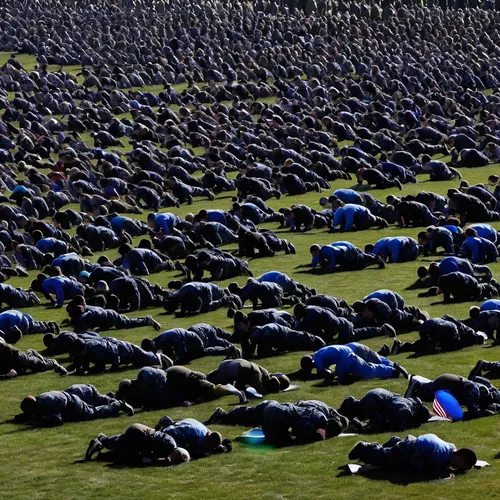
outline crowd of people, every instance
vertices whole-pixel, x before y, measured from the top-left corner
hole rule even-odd
[[[114,393],[103,395],[92,385],[76,383],[64,390],[26,396],[14,421],[39,426],[128,415],[139,408],[160,410],[233,396],[242,404],[230,412],[218,407],[204,424],[190,418],[174,422],[166,415],[152,428],[136,422],[114,437],[99,434],[88,445],[86,460],[107,449],[111,462],[173,465],[212,454],[232,452],[232,441],[206,427],[215,424],[261,427],[267,441],[278,447],[330,439],[344,432],[400,432],[427,424],[436,391],[446,390],[466,409],[466,418],[490,417],[500,410],[500,391],[483,374],[496,378],[500,364],[479,360],[467,378],[446,373],[431,381],[388,359],[405,351],[427,356],[500,340],[500,285],[487,265],[498,260],[499,235],[492,223],[500,220],[500,176],[486,174],[482,184],[469,185],[466,170],[500,162],[500,104],[499,15],[493,2],[373,2],[369,5],[320,0],[267,2],[181,2],[16,0],[0,5],[0,51],[12,53],[0,70],[0,304],[0,379],[47,371],[77,376],[130,366],[139,370],[135,378],[122,380]],[[310,244],[310,274],[348,272],[414,261],[421,298],[442,295],[444,302],[483,302],[464,319],[449,315],[433,318],[392,290],[380,289],[353,303],[321,293],[281,271],[279,258],[269,259],[270,271],[254,277],[251,259],[297,254],[293,234],[314,229],[333,233],[331,245]],[[429,434],[391,439],[385,444],[358,442],[348,458],[381,467],[432,473],[473,468],[477,459],[475,452]],[[298,367],[302,379],[319,378],[339,385],[361,379],[408,378],[408,388],[404,396],[378,387],[359,399],[349,396],[336,409],[316,400],[283,403],[268,399],[254,406],[247,405],[248,387],[263,395],[277,394],[291,386],[290,374],[270,372],[256,360],[293,351],[306,351]],[[146,310],[156,306],[180,318],[226,308],[235,328],[230,332],[205,323],[165,330]],[[38,321],[21,309],[44,306],[43,299],[68,313],[64,323]],[[404,195],[404,186],[425,180],[455,182],[444,196],[425,190]],[[137,345],[120,339],[120,330],[146,326],[159,333]],[[214,371],[204,374],[182,366],[204,356],[226,356]],[[18,350],[14,345],[28,334],[44,334],[45,353]],[[177,270],[181,277],[162,288],[151,275]],[[205,209],[179,216],[181,204],[192,205],[195,198],[206,199]],[[348,240],[351,231],[366,231],[367,244],[361,250]],[[375,352],[361,342],[378,337],[394,339]],[[318,202],[313,208],[300,202],[301,194],[318,192]],[[365,190],[367,185],[373,190],[398,189],[382,201]],[[229,193],[226,210],[209,206],[222,192]],[[23,67],[19,53],[36,57],[35,68]],[[335,189],[336,180],[354,180],[353,189]],[[6,283],[13,277],[25,278],[28,286],[21,288]],[[419,257],[440,256],[430,266],[418,266]],[[389,229],[394,236],[377,238],[370,229]],[[400,334],[419,332],[416,342],[402,342]],[[398,228],[414,228],[414,238],[396,235]],[[283,207],[276,211],[265,202],[276,198]],[[218,284],[246,275],[247,283]],[[68,367],[51,357],[69,354]],[[112,261],[105,253],[115,248],[120,256]]]

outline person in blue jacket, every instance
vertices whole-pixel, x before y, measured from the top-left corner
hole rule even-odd
[[[60,329],[56,322],[50,322],[36,321],[28,314],[15,310],[8,310],[0,313],[0,332],[3,332],[6,337],[12,334],[16,334],[20,337],[27,334],[46,333],[50,332],[59,333]]]
[[[294,280],[284,273],[277,271],[269,271],[256,278],[257,281],[262,282],[270,282],[275,283],[281,287],[285,295],[290,296],[295,296],[305,299],[316,292],[305,285]]]
[[[483,223],[475,223],[477,224],[472,224],[467,227],[474,229],[479,237],[486,239],[490,241],[495,244],[499,241],[498,233],[494,227],[489,224]]]
[[[396,178],[403,184],[410,183],[416,183],[417,181],[414,173],[404,167],[392,162],[386,161],[382,161],[374,167],[376,168],[385,174],[389,174],[393,179]]]
[[[428,268],[421,266],[417,269],[417,274],[420,279],[423,280],[430,276],[431,282],[436,283],[440,276],[451,273],[460,272],[478,278],[482,276],[489,280],[492,276],[492,272],[488,266],[482,265],[471,264],[469,260],[462,258],[448,256],[438,263],[439,262],[432,262]]]
[[[358,442],[349,453],[349,460],[358,460],[366,464],[386,468],[391,471],[399,471],[409,473],[427,473],[436,477],[452,469],[461,470],[470,470],[478,460],[474,451],[469,448],[456,449],[455,445],[444,441],[434,434],[426,434],[416,438],[410,435],[404,439],[394,436],[382,445],[376,443]]]
[[[367,353],[365,349],[359,351],[360,355],[356,354],[358,344],[355,343],[341,346],[327,346],[320,349],[313,354],[304,356],[301,360],[301,368],[308,372],[315,368],[319,376],[332,380],[336,379],[341,384],[347,381],[348,377],[353,377],[361,379],[382,378],[380,379],[398,378],[400,374],[407,375],[406,370],[373,352]],[[330,367],[335,365],[335,370],[331,372]],[[370,361],[365,361],[368,353]]]
[[[471,260],[472,264],[485,264],[493,262],[497,262],[498,254],[497,248],[493,242],[487,239],[480,237],[474,228],[468,227],[465,232],[465,239],[462,245],[461,252],[462,256]]]
[[[147,218],[148,224],[151,229],[157,233],[161,233],[164,237],[165,236],[171,235],[179,221],[179,217],[175,214],[166,212],[167,213],[152,213],[148,214]]]
[[[85,286],[74,279],[63,275],[51,277],[49,277],[44,274],[39,274],[36,279],[31,282],[31,289],[34,291],[43,293],[45,297],[50,301],[52,306],[59,308],[63,306],[65,300],[71,299],[79,295],[84,295],[85,290]],[[55,300],[50,296],[55,295]]]
[[[70,277],[73,276],[78,277],[82,271],[90,272],[97,265],[93,265],[83,259],[78,255],[74,251],[60,256],[55,258],[51,263],[52,267],[59,267],[63,275]]]
[[[44,238],[40,230],[35,230],[32,235],[35,242],[35,246],[43,253],[52,253],[56,257],[57,257],[68,252],[68,245],[67,243],[56,238],[50,237]]]
[[[365,253],[371,253],[382,258],[384,262],[399,263],[416,260],[423,250],[422,247],[414,238],[400,236],[398,237],[387,237],[379,240],[373,245],[368,243],[365,247]]]
[[[375,216],[365,206],[350,204],[344,204],[342,201],[338,200],[333,203],[334,217],[331,228],[334,232],[339,225],[339,231],[344,231],[361,230],[376,226],[381,229],[389,227],[386,220],[379,217]]]

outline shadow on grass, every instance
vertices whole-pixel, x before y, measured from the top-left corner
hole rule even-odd
[[[417,474],[389,471],[379,468],[355,474],[364,478],[372,480],[385,481],[395,485],[406,486],[413,484],[447,479],[454,478],[448,474],[449,475],[437,476],[422,474]],[[340,472],[335,477],[344,477],[353,475],[349,470],[347,465],[339,467]],[[457,472],[455,475],[461,474]]]

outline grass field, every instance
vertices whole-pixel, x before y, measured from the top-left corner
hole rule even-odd
[[[325,442],[280,450],[235,444],[232,454],[215,456],[176,468],[125,468],[109,466],[101,462],[81,463],[90,439],[100,431],[110,435],[121,432],[135,421],[153,426],[165,412],[137,412],[135,416],[70,424],[54,429],[37,429],[8,422],[19,410],[19,403],[24,396],[54,389],[61,389],[78,382],[94,384],[102,392],[114,391],[122,378],[134,378],[137,370],[127,370],[95,376],[62,378],[53,373],[26,376],[0,383],[0,483],[4,492],[0,497],[9,499],[158,498],[214,499],[227,497],[262,498],[368,498],[372,499],[419,498],[443,499],[475,496],[485,498],[498,498],[498,466],[495,461],[500,433],[498,417],[460,423],[427,424],[412,432],[417,435],[432,432],[457,445],[474,447],[480,458],[491,463],[491,467],[442,482],[401,484],[358,477],[339,477],[339,467],[347,463],[348,450],[358,441],[357,437],[336,438]],[[407,302],[424,308],[433,317],[449,313],[462,318],[467,317],[471,303],[452,305],[433,304],[434,299],[418,299],[416,290],[405,290],[415,281],[418,262],[388,265],[386,269],[324,275],[307,274],[297,267],[310,261],[308,249],[313,242],[323,244],[346,238],[361,247],[384,236],[406,235],[415,237],[418,230],[391,227],[385,230],[371,230],[349,234],[331,234],[317,230],[304,234],[281,233],[297,246],[297,254],[249,261],[255,276],[272,269],[282,271],[323,293],[341,297],[351,302],[377,289],[390,288],[402,294]],[[500,360],[499,349],[476,347],[453,353],[412,359],[405,354],[394,357],[412,373],[418,373],[431,378],[449,372],[466,376],[477,359]],[[317,382],[301,382],[298,391],[275,396],[277,400],[319,399],[337,407],[346,395],[361,396],[370,389],[381,386],[402,393],[406,387],[405,379],[383,381],[366,381],[347,386],[318,387]],[[204,321],[230,330],[231,324],[223,309],[211,314],[181,319],[165,315],[158,309],[150,311],[165,329]],[[234,402],[230,397],[215,402],[169,410],[168,415],[175,419],[191,417],[204,421],[217,405],[229,409]],[[258,361],[268,369],[292,372],[298,369],[301,352]],[[431,183],[423,175],[417,184],[405,185],[403,193],[414,193],[423,190],[445,194],[448,188],[457,186],[457,181]],[[230,209],[231,196],[223,193],[212,203],[197,200],[192,207],[184,206],[175,211],[181,215],[206,207]],[[64,310],[51,309],[43,305],[26,311],[39,320],[56,320],[60,323],[66,317]],[[271,201],[270,205],[277,208],[299,202],[318,208],[319,193],[311,193],[304,196]],[[155,333],[149,328],[110,332],[113,336],[137,343]],[[471,183],[484,182],[490,173],[498,173],[498,165],[485,168],[462,170],[464,177]],[[208,373],[222,360],[212,357],[194,361],[190,367]],[[42,336],[25,336],[16,347],[42,349]],[[235,427],[212,426],[229,438],[234,438],[246,429]],[[176,273],[161,273],[150,277],[151,282],[166,286]],[[31,278],[10,280],[12,285],[28,287]],[[384,442],[391,434],[377,434],[364,438]],[[386,339],[378,338],[366,343],[377,350]],[[381,199],[396,191],[386,190],[370,192]],[[336,181],[331,188],[351,187],[352,182]],[[33,66],[33,59],[20,58],[24,64]],[[495,263],[492,268],[497,279],[500,267]],[[404,340],[416,338],[416,333],[401,336]],[[115,257],[115,252],[107,252],[108,257]],[[98,253],[90,259],[97,261]],[[68,359],[61,357],[64,365]]]

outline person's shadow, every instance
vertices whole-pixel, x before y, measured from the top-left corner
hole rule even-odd
[[[455,472],[452,474],[448,472],[438,476],[426,474],[411,473],[407,473],[396,471],[385,470],[378,467],[373,468],[369,467],[361,471],[356,474],[352,474],[347,465],[345,465],[338,467],[339,472],[336,477],[343,477],[353,475],[357,475],[367,479],[390,482],[392,484],[404,486],[411,484],[434,481],[439,480],[450,479],[459,474],[462,472]]]

